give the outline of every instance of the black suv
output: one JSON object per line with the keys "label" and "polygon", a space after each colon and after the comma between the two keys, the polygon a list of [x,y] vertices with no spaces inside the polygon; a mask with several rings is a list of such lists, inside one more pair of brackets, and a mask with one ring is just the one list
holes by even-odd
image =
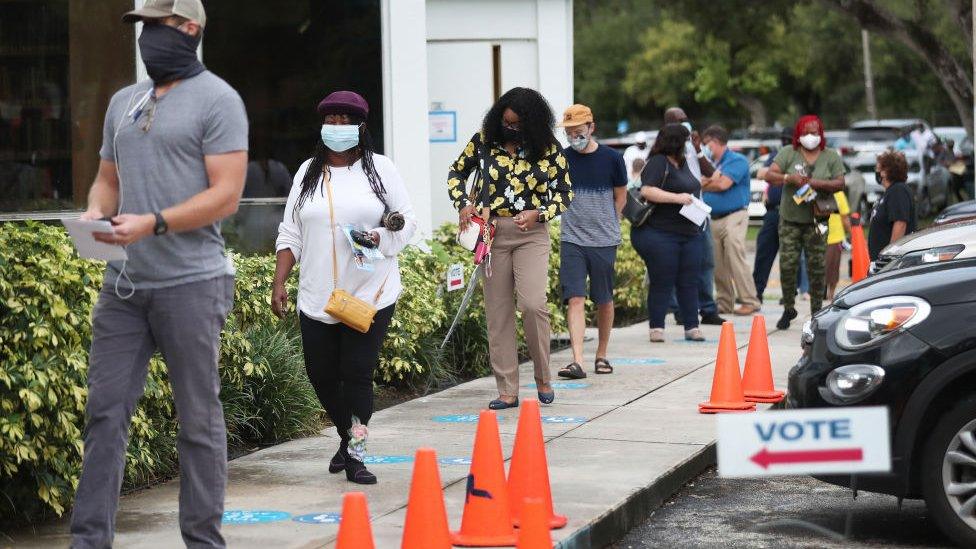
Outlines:
{"label": "black suv", "polygon": [[963,547],[976,547],[976,259],[964,259],[879,273],[841,292],[830,307],[823,309],[804,325],[802,337],[803,356],[790,372],[787,408],[886,405],[890,415],[892,466],[891,473],[816,477],[834,484],[906,498],[925,498],[930,514],[943,531]]}

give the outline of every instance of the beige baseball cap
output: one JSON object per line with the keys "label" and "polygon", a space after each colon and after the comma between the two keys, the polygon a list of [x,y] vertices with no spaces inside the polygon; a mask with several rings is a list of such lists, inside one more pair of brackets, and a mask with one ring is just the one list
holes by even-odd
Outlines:
{"label": "beige baseball cap", "polygon": [[206,23],[206,14],[201,0],[146,0],[142,8],[128,12],[122,16],[123,22],[132,23],[146,19],[157,19],[172,16],[179,16],[197,22],[202,29]]}

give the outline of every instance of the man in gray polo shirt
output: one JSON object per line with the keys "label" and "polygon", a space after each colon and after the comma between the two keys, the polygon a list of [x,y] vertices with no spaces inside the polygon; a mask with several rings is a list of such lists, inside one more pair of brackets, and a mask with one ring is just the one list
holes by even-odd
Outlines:
{"label": "man in gray polo shirt", "polygon": [[218,222],[235,211],[244,186],[247,160],[247,118],[241,97],[223,80],[206,70],[195,55],[207,17],[199,0],[148,0],[142,9],[125,14],[123,21],[145,23],[139,39],[140,52],[151,80],[124,88],[113,96],[106,113],[100,167],[89,195],[85,219],[111,218],[115,233],[95,235],[101,241],[127,246],[128,261],[109,264],[93,316],[82,471],[71,520],[72,548],[111,547],[131,417],[144,388],[149,359],[159,349],[166,363],[180,425],[177,443],[180,467],[180,526],[184,542],[190,547],[225,547],[220,528],[226,479],[226,438],[217,365],[221,331],[232,304],[234,292],[233,267],[226,256]]}

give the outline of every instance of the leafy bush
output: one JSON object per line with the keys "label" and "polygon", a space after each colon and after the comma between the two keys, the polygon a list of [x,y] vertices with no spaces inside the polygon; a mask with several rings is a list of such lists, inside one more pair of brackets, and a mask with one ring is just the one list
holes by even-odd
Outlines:
{"label": "leafy bush", "polygon": [[[102,264],[78,258],[62,228],[35,223],[0,225],[0,523],[50,512],[63,515],[72,499],[80,470],[88,355],[91,333],[91,311],[101,286]],[[322,411],[305,375],[300,336],[294,319],[279,321],[271,312],[270,297],[275,261],[272,255],[244,256],[232,254],[237,270],[235,304],[221,337],[220,374],[229,445],[245,449],[309,434],[321,425]],[[404,289],[380,358],[377,381],[397,385],[435,385],[458,376],[466,378],[490,373],[482,292],[476,291],[448,346],[441,352],[439,347],[460,304],[463,291],[447,292],[443,284],[447,268],[454,263],[464,264],[467,280],[473,272],[469,253],[454,245],[454,227],[446,226],[437,231],[429,253],[411,247],[400,256]],[[143,486],[171,476],[177,468],[175,446],[177,424],[165,364],[158,355],[150,363],[145,393],[134,414],[126,458],[125,487]],[[618,252],[618,318],[640,318],[644,306],[643,263],[626,243]],[[566,325],[558,287],[558,227],[553,225],[549,296],[553,334],[565,333]]]}

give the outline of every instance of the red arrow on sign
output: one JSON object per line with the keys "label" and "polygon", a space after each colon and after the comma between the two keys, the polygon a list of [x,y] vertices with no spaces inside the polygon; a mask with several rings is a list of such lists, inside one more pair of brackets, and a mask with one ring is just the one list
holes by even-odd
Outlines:
{"label": "red arrow on sign", "polygon": [[751,461],[766,469],[771,465],[781,464],[814,463],[846,461],[863,461],[863,450],[859,448],[836,449],[826,450],[786,451],[769,451],[766,447],[750,457]]}

